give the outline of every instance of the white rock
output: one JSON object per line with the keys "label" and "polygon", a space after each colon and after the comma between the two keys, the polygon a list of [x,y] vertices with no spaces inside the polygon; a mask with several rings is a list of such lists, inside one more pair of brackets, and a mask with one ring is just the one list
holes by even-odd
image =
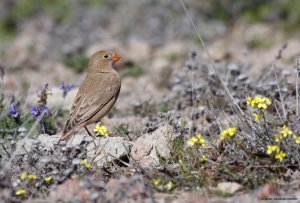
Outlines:
{"label": "white rock", "polygon": [[131,151],[131,155],[133,159],[143,166],[157,166],[159,163],[159,158],[157,154],[158,151],[160,155],[160,156],[168,158],[171,154],[170,145],[170,141],[174,139],[174,136],[172,130],[173,130],[172,126],[168,125],[167,126],[163,126],[154,131],[154,132],[150,134],[146,134],[138,138],[134,144],[132,149]]}
{"label": "white rock", "polygon": [[45,147],[45,149],[49,149],[51,148],[53,149],[55,144],[57,144],[58,140],[59,139],[61,135],[53,135],[51,136],[46,134],[42,134],[37,137],[37,138],[41,143],[40,145]]}
{"label": "white rock", "polygon": [[102,167],[106,162],[110,162],[113,160],[120,159],[125,156],[127,156],[127,149],[129,152],[132,147],[133,143],[134,142],[128,141],[127,141],[122,137],[108,137],[106,138],[97,138],[93,141],[95,142],[90,142],[87,147],[88,154],[87,152],[88,159],[92,160],[96,155],[94,162],[97,166]]}
{"label": "white rock", "polygon": [[220,182],[222,183],[218,183],[217,188],[218,189],[222,191],[224,193],[230,194],[234,194],[234,193],[242,188],[243,187],[239,184],[234,182]]}
{"label": "white rock", "polygon": [[[109,137],[105,138],[101,137],[102,138],[97,138],[91,142],[87,146],[87,157],[90,161],[96,156],[94,162],[98,165],[96,166],[102,167],[106,162],[110,162],[113,160],[120,159],[125,156],[127,156],[127,150],[130,150],[132,148],[133,142],[127,141],[122,137]],[[51,135],[51,136],[44,134],[40,134],[37,139],[40,141],[39,146],[46,150],[53,149],[55,144],[57,144],[59,139],[62,135]],[[77,134],[66,144],[75,146],[80,144],[83,140],[86,135],[84,134]],[[36,139],[26,139],[24,140],[20,140],[16,145],[23,145],[27,152],[31,151],[31,147]],[[25,152],[22,146],[16,148],[21,150],[17,154]],[[125,146],[127,149],[126,151]]]}

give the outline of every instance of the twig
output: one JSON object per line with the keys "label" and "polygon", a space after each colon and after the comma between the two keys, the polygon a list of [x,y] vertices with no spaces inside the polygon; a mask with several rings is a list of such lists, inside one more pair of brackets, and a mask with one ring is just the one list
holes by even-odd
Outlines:
{"label": "twig", "polygon": [[[192,85],[192,105],[193,105],[192,109],[191,118],[192,122],[192,126],[190,130],[190,134],[192,134],[193,129],[195,125],[194,114],[194,112],[196,108],[195,96],[194,89],[194,68],[195,64],[194,64],[192,66],[192,79],[191,83],[192,81],[191,87]],[[192,62],[194,63],[194,60],[192,57]]]}
{"label": "twig", "polygon": [[[181,3],[184,10],[196,33],[201,42],[202,45],[206,53],[207,54],[210,61],[218,77],[221,82],[221,86],[222,85],[224,89],[226,94],[230,100],[230,103],[231,101],[232,105],[235,105],[234,99],[233,98],[227,87],[224,82],[212,59],[209,52],[208,51],[196,27],[187,10],[182,0],[180,0]],[[242,114],[244,113],[242,112],[241,112]]]}
{"label": "twig", "polygon": [[137,166],[143,174],[147,176],[149,178],[151,178],[151,176],[147,174],[146,170],[141,166],[140,165],[131,155],[129,150],[125,145],[123,142],[123,147],[124,147],[127,153],[127,154],[131,159],[135,166]]}
{"label": "twig", "polygon": [[119,169],[117,165],[114,160],[115,159],[112,159],[113,156],[111,154],[107,153],[104,151],[105,155],[110,158],[110,159],[112,163],[115,168],[115,171],[119,171]]}
{"label": "twig", "polygon": [[2,147],[8,156],[9,158],[11,155],[6,149],[3,143],[2,144],[1,143]]}
{"label": "twig", "polygon": [[95,150],[95,151],[96,156],[95,154],[92,160],[93,163],[94,161],[99,154],[101,154],[101,152],[104,148],[108,142],[108,140],[107,140],[100,150],[99,150],[96,155],[96,152],[98,148],[96,149]]}
{"label": "twig", "polygon": [[[223,80],[212,59],[197,29],[186,8],[182,0],[180,0],[182,6],[184,10],[198,37],[208,57],[211,64],[212,64],[213,68],[216,73],[218,78],[221,82],[222,87],[223,87],[228,98],[233,108],[234,107],[236,107],[238,110],[237,110],[234,108],[233,109],[238,116],[241,122],[245,128],[248,132],[249,133],[251,132],[251,128],[250,130],[249,128],[242,118],[241,115],[245,115],[244,114],[238,105],[234,100],[233,96],[232,96]],[[237,111],[239,110],[239,112]]]}
{"label": "twig", "polygon": [[299,74],[300,70],[299,63],[299,54],[297,57],[297,70],[296,85],[296,115],[298,118],[299,112],[299,100],[298,102],[299,96],[298,90],[299,78]]}
{"label": "twig", "polygon": [[280,101],[276,100],[274,100],[274,106],[279,117],[283,124],[283,122],[284,122],[277,107],[276,102],[280,103]]}
{"label": "twig", "polygon": [[2,78],[1,83],[0,96],[3,92],[4,86],[4,78],[3,80]]}
{"label": "twig", "polygon": [[275,75],[278,89],[281,102],[282,106],[283,113],[284,115],[284,119],[286,119],[286,111],[284,105],[284,103],[280,88],[277,75],[275,68],[275,64],[273,63]]}
{"label": "twig", "polygon": [[120,159],[116,157],[109,153],[106,154],[117,160],[128,167],[129,167],[133,166]]}
{"label": "twig", "polygon": [[280,49],[278,52],[278,55],[275,57],[277,60],[282,58],[282,54],[283,50],[287,47],[287,43],[285,43]]}

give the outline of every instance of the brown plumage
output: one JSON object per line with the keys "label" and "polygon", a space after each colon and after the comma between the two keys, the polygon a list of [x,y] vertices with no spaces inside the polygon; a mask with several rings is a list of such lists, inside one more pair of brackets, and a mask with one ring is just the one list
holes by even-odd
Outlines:
{"label": "brown plumage", "polygon": [[121,86],[121,82],[120,78],[118,74],[113,68],[113,63],[120,59],[119,55],[110,51],[103,50],[95,53],[91,58],[88,65],[87,75],[82,83],[74,100],[70,113],[69,117],[67,121],[61,137],[59,141],[65,140],[68,141],[72,136],[72,135],[83,127],[100,121],[109,111],[115,103],[118,97],[120,90]]}

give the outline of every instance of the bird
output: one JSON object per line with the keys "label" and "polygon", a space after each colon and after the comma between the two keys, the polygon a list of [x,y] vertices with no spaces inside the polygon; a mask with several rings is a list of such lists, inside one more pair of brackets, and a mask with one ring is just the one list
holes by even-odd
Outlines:
{"label": "bird", "polygon": [[121,87],[121,80],[119,75],[112,65],[116,62],[122,58],[119,55],[111,51],[106,50],[102,50],[97,52],[91,56],[88,64],[87,73],[81,85],[73,102],[68,119],[66,123],[61,137],[60,138],[58,143],[64,140],[67,142],[71,139],[71,137],[83,127],[84,127],[90,136],[91,134],[86,127],[88,125],[99,122],[111,109],[114,105],[118,98]]}

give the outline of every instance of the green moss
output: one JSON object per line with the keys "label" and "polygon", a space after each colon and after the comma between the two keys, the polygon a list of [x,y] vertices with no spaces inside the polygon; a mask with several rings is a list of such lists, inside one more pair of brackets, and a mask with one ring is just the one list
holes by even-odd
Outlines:
{"label": "green moss", "polygon": [[169,61],[173,61],[177,59],[178,57],[179,56],[175,53],[171,53],[173,52],[170,53],[166,56]]}
{"label": "green moss", "polygon": [[[199,38],[196,33],[192,32],[190,35],[190,38],[194,43],[199,44],[201,43]],[[202,37],[202,36],[200,33],[201,37]]]}
{"label": "green moss", "polygon": [[78,56],[73,56],[68,58],[64,60],[64,65],[65,65],[73,70],[77,73],[79,73],[83,72],[83,70],[87,68],[89,60],[88,58],[83,55],[76,55]]}
{"label": "green moss", "polygon": [[19,66],[14,66],[9,69],[9,70],[11,73],[15,73],[21,71],[23,68]]}
{"label": "green moss", "polygon": [[169,110],[168,103],[163,103],[159,105],[157,109],[158,112],[163,112],[163,113],[168,111]]}
{"label": "green moss", "polygon": [[41,0],[37,1],[33,0],[20,0],[22,1],[17,1],[12,10],[12,16],[16,19],[20,20],[32,17],[40,13],[46,13],[54,18],[56,22],[60,22],[64,19],[71,17],[74,12],[71,8],[70,6],[70,2],[66,0]]}
{"label": "green moss", "polygon": [[256,4],[252,5],[256,7],[245,8],[242,12],[241,15],[242,19],[249,23],[253,23],[267,19],[268,15],[271,11],[272,10],[272,6],[270,4],[266,4],[262,2],[261,1],[261,5],[259,2],[256,6]]}
{"label": "green moss", "polygon": [[21,85],[21,86],[24,91],[28,90],[30,86],[30,82],[23,82]]}
{"label": "green moss", "polygon": [[127,64],[126,68],[125,68],[123,73],[122,76],[125,77],[129,76],[136,77],[140,76],[144,74],[144,72],[141,66],[137,63],[129,63],[131,64]]}
{"label": "green moss", "polygon": [[52,135],[56,133],[57,131],[57,129],[55,121],[52,117],[48,116],[44,119],[43,118],[43,123],[44,129],[46,134]]}
{"label": "green moss", "polygon": [[287,30],[291,30],[300,29],[300,12],[299,8],[300,6],[300,2],[298,1],[293,1],[283,0],[278,2],[278,6],[280,9],[280,23],[281,27],[287,31]]}
{"label": "green moss", "polygon": [[111,4],[110,1],[100,0],[85,0],[87,1],[83,1],[82,0],[81,5],[89,7],[98,7],[104,9],[110,9],[114,6],[112,2]]}
{"label": "green moss", "polygon": [[10,18],[7,18],[1,21],[0,19],[0,41],[6,41],[11,39],[14,35],[16,31],[16,23],[14,19]]}
{"label": "green moss", "polygon": [[255,36],[257,35],[253,36],[250,40],[246,42],[248,48],[253,49],[258,48],[262,48],[266,49],[271,47],[272,43],[270,40],[266,39],[265,40],[265,36]]}
{"label": "green moss", "polygon": [[113,127],[113,133],[119,135],[117,136],[125,137],[129,134],[128,127],[129,129],[129,125],[127,124],[122,124],[116,127]]}

